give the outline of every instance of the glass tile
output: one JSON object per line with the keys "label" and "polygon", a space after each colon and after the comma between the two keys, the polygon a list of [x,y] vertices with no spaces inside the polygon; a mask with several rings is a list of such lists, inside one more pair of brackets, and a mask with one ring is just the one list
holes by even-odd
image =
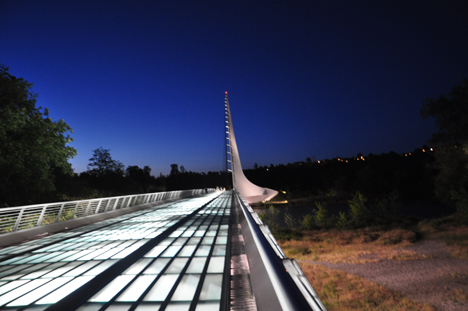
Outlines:
{"label": "glass tile", "polygon": [[225,256],[226,252],[226,245],[215,245],[213,249],[213,251],[212,256]]}
{"label": "glass tile", "polygon": [[97,303],[87,303],[82,305],[75,310],[77,311],[97,311],[101,308],[103,304]]}
{"label": "glass tile", "polygon": [[186,230],[182,235],[182,237],[191,237],[194,233],[196,231],[192,230]]}
{"label": "glass tile", "polygon": [[106,311],[128,311],[130,308],[132,304],[112,304],[106,308]]}
{"label": "glass tile", "polygon": [[136,245],[138,243],[134,243],[136,244],[127,248],[122,251],[111,257],[113,259],[120,259],[124,258],[138,249],[141,245]]}
{"label": "glass tile", "polygon": [[81,264],[80,262],[72,262],[68,264],[67,264],[52,271],[42,276],[42,278],[52,278],[57,277],[65,273]]}
{"label": "glass tile", "polygon": [[222,257],[211,257],[210,261],[208,266],[207,273],[222,273],[224,270],[225,261],[225,257],[224,256]]}
{"label": "glass tile", "polygon": [[0,288],[0,295],[10,291],[30,281],[28,280],[17,280],[7,283],[6,285],[2,285]]}
{"label": "glass tile", "polygon": [[182,248],[182,249],[178,254],[177,256],[180,257],[188,257],[192,256],[193,252],[195,251],[196,245],[187,245]]}
{"label": "glass tile", "polygon": [[22,279],[35,279],[41,277],[41,276],[50,272],[62,266],[66,265],[66,263],[64,262],[58,262],[60,263],[56,263],[50,264],[37,271],[30,273],[22,277]]}
{"label": "glass tile", "polygon": [[188,301],[192,300],[196,290],[200,277],[200,275],[191,274],[187,274],[182,277],[182,278],[178,286],[171,299],[171,301]]}
{"label": "glass tile", "polygon": [[95,276],[107,269],[115,263],[118,261],[116,260],[109,260],[105,261],[88,271],[83,274],[84,275]]}
{"label": "glass tile", "polygon": [[202,273],[205,265],[206,259],[206,257],[197,257],[193,258],[186,271],[186,273]]}
{"label": "glass tile", "polygon": [[169,258],[158,258],[143,272],[146,274],[159,274],[165,267],[170,260]]}
{"label": "glass tile", "polygon": [[201,239],[200,237],[194,237],[190,238],[190,239],[187,244],[191,244],[189,245],[196,244],[200,244],[198,243],[202,240]]}
{"label": "glass tile", "polygon": [[124,287],[136,276],[133,275],[119,275],[92,297],[88,300],[91,302],[107,302],[111,299]]}
{"label": "glass tile", "polygon": [[180,245],[178,246],[169,246],[165,252],[160,256],[162,257],[174,257],[179,250],[180,250],[181,246]]}
{"label": "glass tile", "polygon": [[159,279],[144,298],[143,301],[163,301],[167,298],[166,297],[171,290],[179,275],[175,274],[168,274],[166,275],[162,275]]}
{"label": "glass tile", "polygon": [[100,261],[89,261],[85,263],[84,263],[81,265],[63,275],[66,276],[78,276],[80,275],[89,269],[102,262]]}
{"label": "glass tile", "polygon": [[188,260],[188,258],[175,258],[165,272],[165,274],[172,273],[179,273],[182,271],[186,264]]}
{"label": "glass tile", "polygon": [[153,259],[149,258],[144,258],[140,259],[133,264],[126,270],[121,274],[137,274],[143,270]]}
{"label": "glass tile", "polygon": [[181,237],[183,238],[179,238],[172,243],[172,245],[181,245],[185,244],[185,242],[189,239],[187,238]]}
{"label": "glass tile", "polygon": [[205,245],[201,245],[198,249],[195,255],[196,256],[208,256],[209,252],[211,248],[211,246]]}
{"label": "glass tile", "polygon": [[[74,255],[66,256],[66,254],[61,258],[54,258],[60,260],[63,258],[65,258],[64,261],[73,261],[78,259],[94,251],[94,250],[90,249],[92,250],[85,250],[77,252],[76,251]],[[56,259],[55,261],[57,261]]]}
{"label": "glass tile", "polygon": [[177,230],[173,232],[168,236],[171,237],[178,237],[184,232],[180,230]]}
{"label": "glass tile", "polygon": [[169,303],[165,309],[167,311],[188,311],[190,307],[190,303]]}
{"label": "glass tile", "polygon": [[7,305],[7,307],[12,306],[21,306],[28,305],[40,298],[46,294],[54,290],[72,279],[71,277],[64,277],[58,278],[52,280],[46,284],[42,286],[15,300]]}
{"label": "glass tile", "polygon": [[5,276],[1,279],[4,280],[15,279],[19,277],[17,276],[16,276],[12,278],[9,277],[15,275],[20,275],[24,274],[22,270],[27,268],[31,266],[29,265],[20,265],[18,266],[8,266],[10,269],[0,273],[0,276]]}
{"label": "glass tile", "polygon": [[203,239],[201,244],[208,245],[214,244],[213,243],[214,241],[214,237],[207,237],[203,238]]}
{"label": "glass tile", "polygon": [[222,284],[223,275],[221,274],[207,274],[205,277],[202,288],[199,298],[199,300],[221,300]]}
{"label": "glass tile", "polygon": [[58,289],[48,295],[37,302],[35,303],[38,304],[52,304],[57,302],[78,288],[85,284],[93,278],[95,276],[84,276],[75,278],[74,279]]}
{"label": "glass tile", "polygon": [[144,257],[152,257],[154,258],[159,256],[167,247],[168,246],[157,245],[159,246],[156,246],[147,253]]}
{"label": "glass tile", "polygon": [[216,236],[216,231],[212,230],[208,230],[210,231],[207,231],[206,236],[209,237]]}
{"label": "glass tile", "polygon": [[227,244],[227,236],[218,236],[216,240],[216,244]]}
{"label": "glass tile", "polygon": [[35,289],[40,286],[51,280],[49,279],[37,279],[29,282],[13,290],[8,292],[0,297],[0,306],[5,304],[30,291]]}
{"label": "glass tile", "polygon": [[204,235],[205,231],[206,230],[198,230],[192,235],[195,237],[202,237]]}
{"label": "glass tile", "polygon": [[195,311],[219,311],[220,309],[220,303],[216,302],[198,302]]}
{"label": "glass tile", "polygon": [[116,300],[117,301],[136,301],[147,288],[154,280],[157,276],[158,275],[142,275],[137,278]]}
{"label": "glass tile", "polygon": [[111,249],[104,253],[94,258],[96,260],[104,260],[109,258],[119,252],[123,250],[125,248],[113,248],[115,249]]}

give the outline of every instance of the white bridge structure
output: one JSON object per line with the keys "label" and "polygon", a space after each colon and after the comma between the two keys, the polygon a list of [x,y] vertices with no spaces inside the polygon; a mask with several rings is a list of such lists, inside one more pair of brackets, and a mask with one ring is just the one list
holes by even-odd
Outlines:
{"label": "white bridge structure", "polygon": [[225,92],[225,112],[226,136],[228,171],[232,172],[232,178],[233,186],[245,199],[249,204],[256,203],[260,201],[264,202],[269,200],[278,194],[278,191],[263,187],[258,186],[249,181],[244,174],[242,168],[235,136],[227,92]]}
{"label": "white bridge structure", "polygon": [[304,310],[323,311],[325,308],[296,261],[286,257],[270,231],[251,208],[245,196],[254,201],[269,199],[275,191],[250,184],[242,172],[226,94],[226,111],[234,190],[199,189],[36,205],[0,209],[0,306],[0,310],[49,311],[96,311],[100,310],[121,311],[125,310],[134,311],[165,310],[169,311],[260,310]]}

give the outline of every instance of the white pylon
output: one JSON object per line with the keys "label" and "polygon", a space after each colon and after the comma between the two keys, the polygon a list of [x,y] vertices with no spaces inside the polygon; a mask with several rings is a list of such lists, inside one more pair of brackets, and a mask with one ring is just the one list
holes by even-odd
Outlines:
{"label": "white pylon", "polygon": [[232,172],[233,187],[240,193],[249,204],[256,203],[260,201],[264,202],[269,200],[278,194],[278,191],[263,187],[258,186],[249,181],[243,173],[233,127],[227,92],[225,92],[225,109],[226,133],[228,170]]}

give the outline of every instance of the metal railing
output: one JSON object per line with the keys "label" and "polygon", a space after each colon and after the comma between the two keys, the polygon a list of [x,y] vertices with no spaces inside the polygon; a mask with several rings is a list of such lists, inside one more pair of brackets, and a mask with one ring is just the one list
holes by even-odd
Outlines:
{"label": "metal railing", "polygon": [[211,188],[209,189],[198,189],[151,193],[101,198],[73,201],[39,204],[6,208],[0,208],[0,234],[4,233],[17,231],[38,226],[64,221],[107,212],[134,206],[166,200],[183,198],[216,191]]}

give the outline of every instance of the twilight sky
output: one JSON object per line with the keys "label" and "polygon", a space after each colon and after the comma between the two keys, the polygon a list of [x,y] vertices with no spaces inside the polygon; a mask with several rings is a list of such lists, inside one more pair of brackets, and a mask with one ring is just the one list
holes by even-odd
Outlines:
{"label": "twilight sky", "polygon": [[72,145],[79,153],[71,162],[76,172],[85,171],[93,149],[101,147],[111,150],[112,157],[126,165],[151,166],[153,175],[168,174],[172,163],[178,163],[192,172],[224,170],[224,92],[228,91],[236,137],[243,167],[305,161],[307,157],[319,159],[353,156],[358,153],[408,152],[425,144],[435,130],[433,120],[424,120],[418,113],[425,98],[446,94],[464,78],[468,77],[468,2],[464,0],[298,1],[210,1],[154,0],[150,1],[58,0],[0,0],[0,63],[10,67],[10,73],[34,83],[33,91],[39,94],[38,105],[49,108],[53,120],[63,119],[74,129]]}

